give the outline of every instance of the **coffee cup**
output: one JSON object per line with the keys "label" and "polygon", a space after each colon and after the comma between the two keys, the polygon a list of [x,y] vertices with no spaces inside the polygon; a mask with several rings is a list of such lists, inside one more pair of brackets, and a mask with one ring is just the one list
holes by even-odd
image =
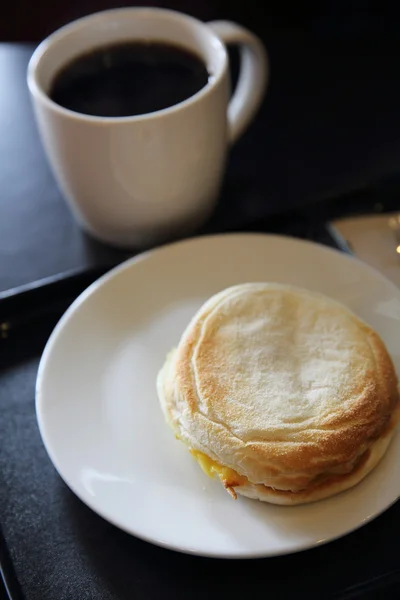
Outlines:
{"label": "coffee cup", "polygon": [[[215,206],[220,190],[229,148],[239,137],[252,120],[263,98],[268,78],[268,60],[263,44],[255,35],[240,25],[227,21],[205,23],[178,12],[156,8],[125,8],[104,11],[81,18],[63,27],[44,40],[35,51],[29,63],[27,78],[39,131],[47,157],[57,182],[74,216],[84,230],[101,241],[120,247],[145,247],[192,231],[208,218]],[[168,44],[192,53],[203,61],[209,74],[206,84],[191,96],[171,106],[152,112],[123,116],[102,116],[82,113],[62,106],[52,99],[50,91],[57,74],[79,56],[103,47],[131,41]],[[229,60],[226,44],[240,45],[241,55],[238,83],[231,98],[230,93]]]}

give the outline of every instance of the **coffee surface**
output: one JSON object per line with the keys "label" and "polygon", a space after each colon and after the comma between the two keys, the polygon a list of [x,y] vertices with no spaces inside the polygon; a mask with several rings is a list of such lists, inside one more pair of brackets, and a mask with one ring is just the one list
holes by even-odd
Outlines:
{"label": "coffee surface", "polygon": [[201,58],[187,50],[174,45],[158,42],[135,42],[119,43],[102,47],[81,55],[65,65],[56,75],[50,88],[49,96],[56,103],[75,112],[96,116],[115,117],[131,116],[149,113],[170,107],[183,101],[195,94],[207,84],[209,76],[206,66]]}

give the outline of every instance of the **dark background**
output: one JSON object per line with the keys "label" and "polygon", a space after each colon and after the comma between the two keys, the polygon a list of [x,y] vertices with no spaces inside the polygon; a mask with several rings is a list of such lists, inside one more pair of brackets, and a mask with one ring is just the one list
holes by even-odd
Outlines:
{"label": "dark background", "polygon": [[279,31],[318,37],[334,37],[387,35],[389,30],[395,35],[398,29],[396,2],[363,0],[326,0],[319,2],[272,0],[265,2],[261,0],[172,0],[165,2],[142,0],[138,2],[103,0],[42,0],[38,3],[27,0],[15,0],[9,3],[0,23],[0,39],[4,41],[38,41],[62,25],[72,20],[95,11],[124,6],[159,6],[187,12],[204,21],[219,18],[237,19],[263,37],[271,32],[275,34]]}

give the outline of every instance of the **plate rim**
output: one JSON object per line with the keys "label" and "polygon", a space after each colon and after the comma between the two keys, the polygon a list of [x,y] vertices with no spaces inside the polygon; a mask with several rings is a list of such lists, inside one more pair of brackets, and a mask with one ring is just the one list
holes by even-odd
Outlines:
{"label": "plate rim", "polygon": [[345,531],[314,542],[305,542],[295,545],[290,549],[275,550],[270,552],[266,550],[239,552],[200,551],[189,546],[183,546],[175,544],[136,532],[105,511],[91,504],[76,488],[73,482],[69,481],[64,477],[55,452],[51,448],[51,444],[48,439],[42,409],[43,397],[41,388],[48,360],[58,336],[78,307],[121,272],[128,270],[137,264],[178,246],[194,245],[220,239],[238,239],[253,238],[269,240],[276,240],[309,246],[326,253],[333,253],[349,261],[354,262],[365,271],[372,273],[391,287],[399,295],[400,289],[388,278],[377,269],[364,262],[354,255],[348,254],[339,249],[334,248],[309,240],[286,235],[263,233],[227,232],[222,233],[191,237],[162,245],[155,248],[143,251],[113,267],[90,284],[86,289],[82,291],[61,316],[52,331],[46,343],[39,362],[35,385],[35,411],[37,423],[42,442],[52,464],[60,478],[81,502],[103,519],[124,532],[150,544],[175,552],[193,556],[209,558],[236,560],[247,560],[291,555],[318,548],[351,534],[374,520],[392,507],[400,498],[400,494],[383,508]]}

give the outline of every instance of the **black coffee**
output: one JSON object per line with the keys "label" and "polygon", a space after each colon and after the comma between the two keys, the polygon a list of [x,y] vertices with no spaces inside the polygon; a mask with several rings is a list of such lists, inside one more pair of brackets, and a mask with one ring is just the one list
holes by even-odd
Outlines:
{"label": "black coffee", "polygon": [[206,66],[195,54],[175,46],[164,43],[126,42],[103,47],[79,56],[62,68],[53,80],[49,95],[57,104],[74,111],[90,115],[110,117],[121,117],[149,113],[172,106],[192,96],[207,84],[209,76]]}

